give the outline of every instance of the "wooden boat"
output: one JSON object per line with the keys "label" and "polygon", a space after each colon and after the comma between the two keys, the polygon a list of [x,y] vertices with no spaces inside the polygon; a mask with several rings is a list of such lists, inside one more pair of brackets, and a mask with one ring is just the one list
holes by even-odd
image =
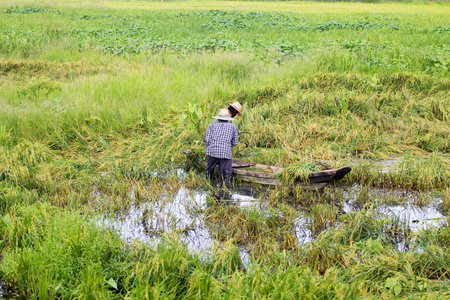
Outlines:
{"label": "wooden boat", "polygon": [[[233,160],[232,172],[237,177],[246,182],[255,183],[263,185],[275,186],[281,184],[276,175],[285,169],[283,167],[273,166],[235,160]],[[347,166],[336,169],[332,169],[315,172],[311,172],[307,181],[296,180],[295,184],[303,188],[313,190],[318,190],[322,189],[328,185],[341,179],[352,170]],[[192,155],[190,149],[184,150],[184,152],[190,160],[199,166],[206,168],[207,162],[203,160],[202,161],[198,160]],[[260,169],[263,171],[257,171],[254,169]]]}

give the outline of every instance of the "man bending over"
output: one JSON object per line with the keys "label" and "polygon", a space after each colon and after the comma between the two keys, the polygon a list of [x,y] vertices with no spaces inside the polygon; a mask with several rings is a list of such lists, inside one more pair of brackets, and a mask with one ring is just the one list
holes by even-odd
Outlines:
{"label": "man bending over", "polygon": [[231,147],[238,145],[238,138],[239,132],[236,125],[231,123],[234,119],[232,118],[228,109],[221,109],[217,116],[212,117],[218,120],[218,122],[214,122],[209,125],[204,136],[204,141],[206,145],[206,154],[208,158],[206,170],[206,177],[211,180],[213,172],[216,166],[219,165],[220,181],[220,186],[223,187],[229,188],[232,176],[232,156]]}

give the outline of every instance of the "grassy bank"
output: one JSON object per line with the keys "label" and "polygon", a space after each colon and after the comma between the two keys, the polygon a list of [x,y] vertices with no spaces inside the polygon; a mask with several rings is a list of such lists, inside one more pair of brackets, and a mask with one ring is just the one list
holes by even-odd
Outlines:
{"label": "grassy bank", "polygon": [[[370,187],[419,192],[414,204],[428,205],[436,194],[441,200],[440,211],[448,213],[450,178],[450,84],[448,67],[450,59],[450,6],[446,3],[357,3],[257,2],[230,2],[191,1],[175,2],[112,2],[67,1],[0,3],[0,234],[2,254],[0,277],[15,287],[24,298],[196,298],[209,297],[355,299],[403,297],[432,299],[446,294],[448,225],[413,233],[407,226],[374,210],[381,201],[395,202],[396,197],[382,200],[368,191]],[[189,147],[201,158],[205,154],[201,137],[218,109],[235,100],[243,104],[243,115],[235,121],[240,130],[246,131],[234,151],[235,158],[282,166],[325,160],[334,166],[351,165],[353,169],[343,183],[361,185],[361,191],[353,192],[359,211],[342,214],[342,190],[332,190],[320,195],[286,187],[268,191],[261,199],[263,211],[209,203],[207,208],[192,207],[192,211],[203,218],[217,245],[208,256],[193,254],[179,239],[184,230],[167,231],[165,238],[149,228],[159,245],[124,242],[116,232],[101,226],[97,215],[114,214],[149,201],[163,204],[183,186],[193,190],[211,188],[200,173],[192,170],[181,181],[176,170],[187,165],[182,151]],[[300,213],[306,213],[313,240],[301,246],[296,239],[296,224]],[[397,248],[398,238],[408,242],[409,251]],[[242,249],[250,255],[249,261],[242,261]],[[389,158],[389,166],[379,163]],[[398,205],[410,201],[400,198]]]}
{"label": "grassy bank", "polygon": [[[80,298],[136,299],[159,298],[195,298],[210,297],[219,298],[276,297],[318,299],[389,299],[393,297],[436,299],[447,295],[448,263],[448,225],[415,233],[411,232],[398,221],[386,219],[375,210],[367,209],[337,217],[341,225],[321,232],[320,226],[328,226],[328,221],[321,219],[324,211],[333,216],[333,204],[321,204],[311,224],[318,234],[313,242],[302,245],[296,244],[293,223],[296,213],[292,207],[283,205],[271,212],[260,214],[256,209],[240,210],[232,206],[211,206],[207,212],[207,223],[223,243],[213,247],[207,256],[194,254],[172,234],[160,239],[158,245],[153,246],[136,242],[128,245],[110,230],[99,229],[98,223],[83,216],[43,204],[36,204],[11,210],[3,216],[0,231],[4,240],[1,270],[3,278],[14,284],[23,298],[51,299],[58,297],[66,299]],[[242,259],[240,246],[251,244],[251,258],[248,262]],[[407,251],[399,251],[398,244],[405,244]]]}

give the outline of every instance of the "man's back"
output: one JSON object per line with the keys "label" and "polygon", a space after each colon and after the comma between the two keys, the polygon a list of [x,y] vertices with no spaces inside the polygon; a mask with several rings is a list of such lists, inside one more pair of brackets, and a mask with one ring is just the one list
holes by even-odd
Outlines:
{"label": "man's back", "polygon": [[231,147],[238,144],[238,131],[237,126],[233,124],[228,122],[213,122],[208,128],[205,135],[204,139],[206,146],[206,154],[211,157],[231,159],[232,158]]}

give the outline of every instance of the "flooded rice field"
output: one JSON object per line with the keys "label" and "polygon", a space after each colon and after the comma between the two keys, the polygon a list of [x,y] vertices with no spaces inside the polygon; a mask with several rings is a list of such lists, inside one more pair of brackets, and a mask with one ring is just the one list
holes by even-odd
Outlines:
{"label": "flooded rice field", "polygon": [[[313,241],[321,232],[339,227],[339,216],[359,212],[364,212],[389,224],[386,228],[395,233],[392,242],[401,251],[409,250],[410,234],[425,229],[440,227],[447,222],[446,216],[440,211],[439,206],[442,201],[440,197],[425,193],[418,193],[399,190],[389,190],[369,188],[356,184],[352,186],[339,186],[327,188],[323,191],[309,193],[305,197],[316,197],[317,202],[312,205],[299,204],[298,200],[273,203],[269,190],[257,186],[243,185],[233,189],[230,199],[218,202],[210,191],[192,190],[182,186],[174,195],[165,195],[158,199],[141,201],[140,205],[135,205],[124,211],[103,216],[99,222],[104,226],[114,228],[126,242],[141,241],[152,245],[159,242],[163,236],[175,236],[194,253],[206,253],[228,238],[235,239],[240,248],[243,261],[247,260],[252,248],[252,235],[264,235],[271,231],[270,220],[277,220],[271,228],[284,227],[295,235],[295,243],[299,246]],[[244,233],[238,233],[239,237],[232,237],[241,226]],[[245,214],[246,218],[232,217],[238,214]],[[130,198],[135,197],[131,191]]]}
{"label": "flooded rice field", "polygon": [[[207,197],[208,193],[204,191],[191,191],[185,188],[180,188],[177,194],[171,198],[167,198],[162,201],[149,201],[136,206],[131,207],[128,211],[107,216],[101,221],[104,225],[112,227],[118,231],[122,238],[130,242],[137,240],[152,243],[159,240],[157,239],[164,234],[168,234],[175,233],[180,234],[181,241],[185,242],[192,251],[197,252],[209,249],[215,241],[214,236],[205,223],[205,218],[204,213],[208,206]],[[261,207],[261,203],[257,197],[257,191],[250,188],[236,189],[230,200],[223,201],[223,205],[231,205],[239,207],[243,209],[256,206]]]}

